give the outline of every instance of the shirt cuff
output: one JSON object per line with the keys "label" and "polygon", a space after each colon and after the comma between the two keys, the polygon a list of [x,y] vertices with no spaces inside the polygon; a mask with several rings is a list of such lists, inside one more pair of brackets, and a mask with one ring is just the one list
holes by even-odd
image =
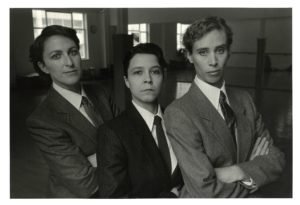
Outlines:
{"label": "shirt cuff", "polygon": [[250,176],[248,179],[244,179],[240,181],[242,185],[248,189],[255,189],[257,187],[255,182],[254,181]]}

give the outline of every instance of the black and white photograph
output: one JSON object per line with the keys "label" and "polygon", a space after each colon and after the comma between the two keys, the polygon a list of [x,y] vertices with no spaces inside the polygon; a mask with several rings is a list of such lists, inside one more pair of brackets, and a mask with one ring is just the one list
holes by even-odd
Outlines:
{"label": "black and white photograph", "polygon": [[250,6],[246,7],[198,6],[151,6],[102,6],[100,2],[97,6],[69,6],[8,6],[9,45],[8,62],[9,106],[8,157],[8,199],[115,199],[207,199],[226,198],[295,199],[293,167],[293,114],[293,38],[294,8],[290,6]]}

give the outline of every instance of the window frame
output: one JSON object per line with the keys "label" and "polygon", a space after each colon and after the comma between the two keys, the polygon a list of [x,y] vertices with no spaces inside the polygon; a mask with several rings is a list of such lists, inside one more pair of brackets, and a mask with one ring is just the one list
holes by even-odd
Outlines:
{"label": "window frame", "polygon": [[[177,50],[184,49],[184,45],[182,43],[183,36],[185,32],[185,29],[184,32],[182,27],[185,26],[187,27],[192,24],[182,23],[177,23],[176,34],[176,48]],[[178,41],[179,38],[179,43]]]}
{"label": "window frame", "polygon": [[[126,32],[130,35],[133,35],[133,33],[139,33],[139,37],[141,40],[141,34],[145,34],[146,36],[146,42],[143,42],[139,41],[139,42],[135,44],[134,40],[133,42],[134,46],[140,43],[146,43],[150,42],[150,25],[147,23],[134,23],[132,24],[128,24],[127,28],[128,32]],[[131,25],[138,25],[138,30],[130,30],[129,27]],[[141,29],[142,25],[145,25],[145,31],[144,31]]]}
{"label": "window frame", "polygon": [[[66,14],[70,14],[71,18],[70,20],[71,22],[71,26],[70,28],[74,29],[78,33],[77,31],[82,31],[84,34],[84,48],[80,48],[80,49],[84,49],[85,56],[81,58],[83,59],[81,60],[89,60],[89,51],[88,34],[87,15],[85,12],[79,11],[64,10],[46,9],[32,9],[33,31],[33,35],[34,39],[36,38],[34,35],[36,29],[44,29],[47,25],[48,27],[48,22],[47,13],[50,12],[61,13]],[[41,26],[35,26],[34,23],[33,12],[34,10],[39,11],[43,11],[45,14],[45,27]],[[73,14],[75,13],[79,13],[83,15],[83,28],[74,28],[73,18]]]}

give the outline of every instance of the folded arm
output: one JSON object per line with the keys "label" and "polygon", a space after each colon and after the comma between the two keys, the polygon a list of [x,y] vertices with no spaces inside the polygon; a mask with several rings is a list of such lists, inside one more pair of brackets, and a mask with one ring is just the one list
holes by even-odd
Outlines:
{"label": "folded arm", "polygon": [[92,196],[97,191],[98,187],[96,177],[95,170],[90,163],[87,158],[81,151],[78,146],[73,143],[70,136],[62,130],[58,129],[55,125],[40,119],[31,119],[27,121],[27,126],[30,133],[37,145],[41,151],[48,165],[50,170],[59,180],[63,184],[76,196],[86,198]]}
{"label": "folded arm", "polygon": [[[254,122],[253,126],[256,143],[251,151],[253,151],[249,157],[248,161],[237,164],[245,173],[251,177],[258,187],[260,187],[272,182],[278,179],[284,168],[285,164],[285,159],[284,155],[278,148],[274,146],[273,141],[268,131],[265,126],[260,113],[258,113],[250,95],[248,95],[244,104],[249,103],[248,108],[249,107],[247,116],[253,118],[250,120]],[[255,148],[257,148],[257,141],[262,141],[265,139],[267,142],[267,144],[261,146],[262,151],[258,151],[260,150]],[[264,149],[267,145],[267,149]]]}
{"label": "folded arm", "polygon": [[186,115],[182,110],[169,107],[164,115],[166,124],[168,136],[171,142],[174,151],[181,169],[185,185],[185,188],[181,197],[214,197],[212,198],[221,197],[245,197],[250,191],[239,183],[225,183],[218,178],[211,162],[207,155],[202,141],[201,134],[192,121]]}

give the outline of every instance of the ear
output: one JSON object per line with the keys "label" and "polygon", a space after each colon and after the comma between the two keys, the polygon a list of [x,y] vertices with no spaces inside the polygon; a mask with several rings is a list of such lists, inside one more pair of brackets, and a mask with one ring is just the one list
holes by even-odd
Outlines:
{"label": "ear", "polygon": [[128,80],[126,76],[124,76],[124,81],[127,88],[129,88],[129,84]]}
{"label": "ear", "polygon": [[188,50],[187,54],[187,58],[191,64],[192,62],[193,64],[193,60],[190,52]]}
{"label": "ear", "polygon": [[45,64],[39,61],[37,64],[38,66],[44,73],[49,74],[49,71],[45,65]]}

